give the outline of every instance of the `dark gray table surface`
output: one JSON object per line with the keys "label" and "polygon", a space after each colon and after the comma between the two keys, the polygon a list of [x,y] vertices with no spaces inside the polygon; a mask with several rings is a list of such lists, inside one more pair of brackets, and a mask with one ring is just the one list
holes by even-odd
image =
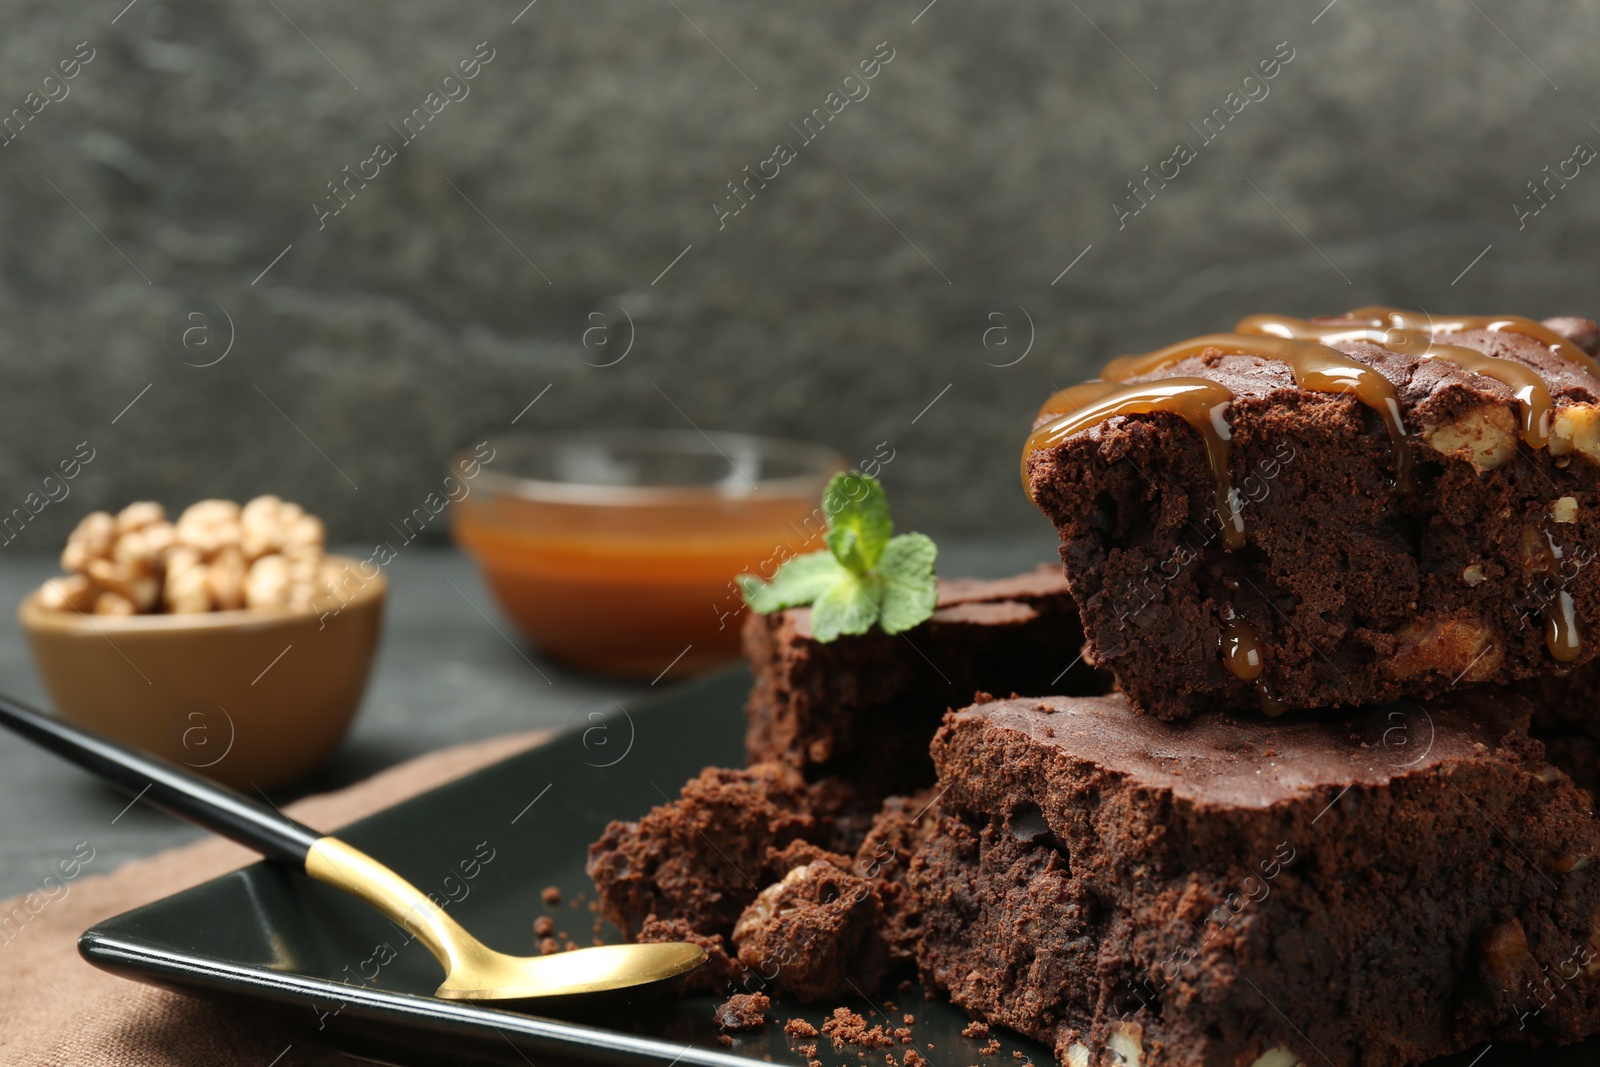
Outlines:
{"label": "dark gray table surface", "polygon": [[[514,629],[499,612],[470,562],[452,549],[438,548],[405,553],[387,569],[391,587],[383,641],[360,716],[333,760],[312,779],[272,796],[279,804],[300,795],[337,788],[429,750],[509,732],[565,725],[585,702],[605,700],[637,701],[649,697],[650,685],[582,675],[560,669],[518,643]],[[0,735],[0,898],[35,889],[78,842],[88,840],[96,850],[88,873],[106,873],[124,862],[197,838],[200,832],[140,804],[127,809],[128,800],[66,764],[10,736]],[[1027,541],[942,543],[939,572],[946,576],[1000,577],[1053,558],[1055,549],[1047,537]],[[40,707],[47,704],[13,611],[0,612],[0,689]],[[48,555],[0,556],[0,604],[14,604],[58,568]],[[674,684],[669,672],[659,686]]]}

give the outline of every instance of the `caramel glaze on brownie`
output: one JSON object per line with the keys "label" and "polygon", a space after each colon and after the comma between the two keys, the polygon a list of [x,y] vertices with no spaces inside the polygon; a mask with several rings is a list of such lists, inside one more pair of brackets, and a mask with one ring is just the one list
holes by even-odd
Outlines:
{"label": "caramel glaze on brownie", "polygon": [[1052,1043],[1063,1063],[1236,1067],[1253,1064],[1406,1065],[1489,1042],[1569,1043],[1600,1028],[1600,868],[1592,863],[1600,838],[1588,801],[1527,736],[1529,704],[1515,694],[1478,689],[1419,704],[1402,702],[1342,719],[1294,713],[1267,727],[1208,714],[1180,724],[1136,714],[1121,697],[996,701],[951,714],[932,745],[943,795],[938,830],[913,861],[911,877],[924,913],[920,963],[924,979],[974,1015]]}
{"label": "caramel glaze on brownie", "polygon": [[750,762],[777,761],[798,768],[810,779],[835,775],[881,795],[913,792],[933,780],[926,748],[945,710],[969,703],[976,692],[1044,694],[1102,692],[1109,687],[1105,676],[1079,663],[1082,635],[1076,610],[1058,567],[1040,567],[1033,572],[1002,580],[941,581],[934,618],[901,635],[887,635],[879,631],[822,644],[810,636],[810,609],[792,609],[764,616],[751,613],[743,628],[744,648],[756,678],[747,706],[747,751]]}
{"label": "caramel glaze on brownie", "polygon": [[1025,455],[1025,480],[1032,497],[1057,526],[1066,574],[1082,614],[1091,660],[1110,670],[1135,706],[1171,719],[1211,710],[1251,711],[1364,705],[1479,683],[1503,684],[1587,662],[1599,649],[1600,568],[1585,567],[1600,543],[1600,384],[1579,344],[1595,345],[1593,322],[1466,319],[1430,334],[1413,314],[1364,308],[1342,319],[1249,318],[1240,331],[1112,364],[1106,380],[1065,391],[1047,406]]}

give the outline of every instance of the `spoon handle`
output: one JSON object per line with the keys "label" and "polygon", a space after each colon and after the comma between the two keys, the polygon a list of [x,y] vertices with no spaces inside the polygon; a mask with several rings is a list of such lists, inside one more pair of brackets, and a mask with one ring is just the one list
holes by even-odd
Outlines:
{"label": "spoon handle", "polygon": [[165,761],[140,752],[0,695],[0,724],[156,808],[210,830],[271,858],[302,867],[309,851],[321,835],[282,814],[278,810]]}

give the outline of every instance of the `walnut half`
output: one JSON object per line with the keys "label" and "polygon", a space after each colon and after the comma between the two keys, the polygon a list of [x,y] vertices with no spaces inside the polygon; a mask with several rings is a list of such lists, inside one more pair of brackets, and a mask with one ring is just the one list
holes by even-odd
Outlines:
{"label": "walnut half", "polygon": [[1472,409],[1450,422],[1442,424],[1423,424],[1422,435],[1424,441],[1438,453],[1467,461],[1479,474],[1497,468],[1512,458],[1517,449],[1518,427],[1516,417],[1508,407],[1486,404]]}
{"label": "walnut half", "polygon": [[1503,663],[1504,653],[1493,641],[1488,627],[1480,620],[1466,613],[1459,613],[1449,617],[1413,620],[1397,632],[1401,646],[1384,668],[1390,678],[1401,679],[1428,672],[1436,672],[1452,679],[1452,684],[1476,683],[1493,677]]}

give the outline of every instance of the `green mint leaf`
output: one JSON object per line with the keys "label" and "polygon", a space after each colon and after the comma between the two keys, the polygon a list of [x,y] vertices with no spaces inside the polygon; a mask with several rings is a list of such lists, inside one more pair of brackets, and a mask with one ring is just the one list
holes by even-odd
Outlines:
{"label": "green mint leaf", "polygon": [[868,632],[879,617],[878,601],[881,595],[880,581],[874,576],[858,577],[842,571],[838,580],[814,601],[810,622],[813,638],[822,643],[828,643],[843,635],[859,635]]}
{"label": "green mint leaf", "polygon": [[740,575],[737,580],[746,603],[757,612],[767,614],[787,608],[811,605],[847,573],[828,551],[818,551],[789,559],[780,566],[770,582],[764,582],[754,575]]}
{"label": "green mint leaf", "polygon": [[829,643],[841,636],[866,634],[876,624],[888,635],[908,630],[931,618],[937,605],[936,545],[922,533],[893,536],[893,525],[881,485],[874,479],[853,471],[834,475],[823,497],[823,508],[828,517],[827,550],[792,558],[780,566],[769,582],[745,573],[736,579],[747,605],[761,614],[810,605],[812,635],[819,643]]}
{"label": "green mint leaf", "polygon": [[935,543],[923,534],[912,533],[895,536],[886,546],[879,560],[877,574],[882,584],[879,622],[884,632],[892,634],[913,628],[933,616],[937,600],[937,582],[934,568],[937,552]]}
{"label": "green mint leaf", "polygon": [[881,485],[876,479],[852,471],[835,474],[823,496],[823,506],[830,522],[824,539],[835,559],[847,569],[859,575],[864,575],[874,570],[893,533],[892,519]]}

